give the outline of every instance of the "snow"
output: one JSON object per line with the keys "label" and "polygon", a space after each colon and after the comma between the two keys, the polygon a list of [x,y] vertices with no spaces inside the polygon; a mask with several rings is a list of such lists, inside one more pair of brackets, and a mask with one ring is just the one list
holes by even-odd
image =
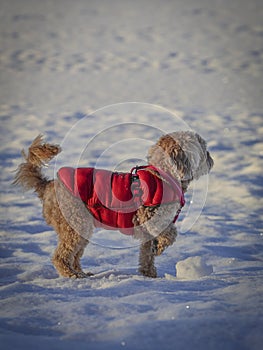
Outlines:
{"label": "snow", "polygon": [[194,280],[212,274],[213,270],[213,269],[211,265],[207,265],[206,261],[201,257],[200,256],[196,256],[194,257],[190,257],[184,260],[179,261],[176,265],[176,277],[180,279],[185,279]]}
{"label": "snow", "polygon": [[[0,336],[3,349],[114,349],[170,349],[257,350],[262,348],[263,311],[263,276],[262,177],[263,135],[262,112],[262,24],[263,8],[261,0],[180,0],[88,1],[52,0],[38,1],[0,0],[0,47],[1,189],[1,281]],[[59,278],[50,260],[56,244],[56,234],[43,222],[40,203],[34,194],[22,192],[11,185],[15,170],[21,159],[20,150],[26,147],[39,132],[44,133],[49,141],[62,144],[64,151],[45,172],[52,178],[60,165],[94,164],[118,170],[126,170],[136,163],[145,162],[146,149],[163,132],[186,128],[198,131],[207,141],[216,164],[210,175],[193,184],[186,197],[187,203],[180,216],[178,241],[156,260],[158,279],[145,278],[137,274],[138,242],[118,233],[96,232],[82,259],[84,270],[95,272],[94,276],[84,280]]]}

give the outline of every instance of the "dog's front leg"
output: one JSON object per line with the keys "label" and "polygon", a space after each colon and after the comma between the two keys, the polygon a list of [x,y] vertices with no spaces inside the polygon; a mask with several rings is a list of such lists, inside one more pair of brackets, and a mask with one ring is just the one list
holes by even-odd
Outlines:
{"label": "dog's front leg", "polygon": [[154,240],[149,240],[149,241],[142,243],[140,248],[139,263],[139,272],[143,275],[147,277],[157,278],[157,273],[156,269],[154,265],[154,257],[155,259],[154,252]]}
{"label": "dog's front leg", "polygon": [[[172,222],[166,229],[155,238],[154,238],[142,243],[140,248],[139,265],[139,271],[142,275],[153,278],[157,277],[157,273],[156,269],[154,265],[155,256],[160,256],[167,247],[171,246],[175,242],[177,235],[177,229]],[[146,236],[150,236],[149,234]]]}
{"label": "dog's front leg", "polygon": [[163,252],[163,251],[174,243],[176,239],[177,235],[177,230],[173,223],[171,223],[166,229],[153,240],[153,246],[152,248],[155,256],[160,256]]}

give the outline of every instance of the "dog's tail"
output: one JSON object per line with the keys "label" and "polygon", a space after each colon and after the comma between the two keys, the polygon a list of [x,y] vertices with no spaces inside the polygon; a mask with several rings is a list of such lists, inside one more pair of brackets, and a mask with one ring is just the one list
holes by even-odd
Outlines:
{"label": "dog's tail", "polygon": [[38,135],[34,140],[30,146],[28,150],[28,154],[27,155],[23,149],[22,154],[23,158],[24,156],[25,162],[20,164],[16,172],[15,179],[13,184],[22,186],[26,190],[34,189],[41,200],[44,194],[45,188],[49,181],[42,173],[42,167],[46,164],[61,151],[60,145],[54,145],[45,143],[43,139],[43,135]]}

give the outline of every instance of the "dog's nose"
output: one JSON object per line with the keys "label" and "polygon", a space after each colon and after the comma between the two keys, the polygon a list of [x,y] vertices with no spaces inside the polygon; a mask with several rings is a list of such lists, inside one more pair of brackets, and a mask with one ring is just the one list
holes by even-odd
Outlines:
{"label": "dog's nose", "polygon": [[209,166],[209,170],[212,170],[210,169],[214,166],[214,162],[209,152],[207,150],[207,161]]}

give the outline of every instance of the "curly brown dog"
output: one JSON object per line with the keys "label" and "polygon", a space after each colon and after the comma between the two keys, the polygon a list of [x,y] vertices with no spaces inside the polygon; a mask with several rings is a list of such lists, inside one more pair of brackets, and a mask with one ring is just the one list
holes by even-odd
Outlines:
{"label": "curly brown dog", "polygon": [[89,168],[63,168],[59,170],[57,179],[49,180],[42,173],[42,166],[49,161],[61,151],[60,146],[45,143],[40,134],[29,147],[28,154],[22,153],[26,161],[20,165],[16,173],[14,184],[22,185],[26,190],[34,189],[43,204],[43,215],[48,225],[52,226],[58,235],[58,246],[53,257],[53,263],[61,276],[82,278],[92,275],[92,273],[84,273],[81,267],[80,259],[90,239],[95,227],[103,227],[107,229],[119,229],[122,233],[131,234],[141,241],[139,260],[139,271],[142,275],[150,277],[157,277],[157,273],[154,263],[155,256],[160,255],[166,248],[174,243],[178,232],[174,224],[184,203],[183,195],[186,191],[190,182],[209,172],[213,165],[213,161],[206,147],[206,142],[196,133],[189,131],[182,131],[168,134],[161,137],[154,146],[150,147],[147,158],[149,166],[135,168],[129,173],[119,173]]}

